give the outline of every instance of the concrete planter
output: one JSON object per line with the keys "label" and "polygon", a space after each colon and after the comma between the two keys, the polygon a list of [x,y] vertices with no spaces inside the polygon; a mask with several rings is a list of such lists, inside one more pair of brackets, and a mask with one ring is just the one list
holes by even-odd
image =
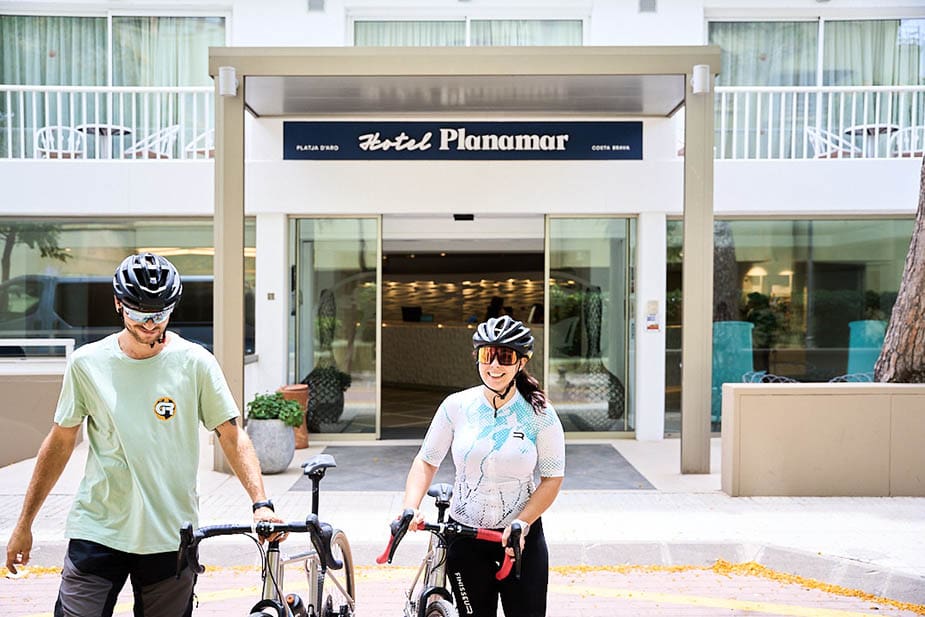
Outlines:
{"label": "concrete planter", "polygon": [[294,457],[295,447],[294,430],[279,419],[256,419],[250,418],[247,423],[246,431],[254,445],[260,465],[262,474],[276,474],[286,470]]}

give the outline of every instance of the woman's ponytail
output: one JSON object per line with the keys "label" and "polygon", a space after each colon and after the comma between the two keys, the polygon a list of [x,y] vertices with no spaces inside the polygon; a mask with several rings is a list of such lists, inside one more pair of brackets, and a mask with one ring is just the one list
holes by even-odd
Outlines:
{"label": "woman's ponytail", "polygon": [[541,388],[539,383],[524,367],[517,375],[515,379],[516,386],[521,395],[532,405],[535,414],[543,414],[547,404],[547,398],[545,393]]}

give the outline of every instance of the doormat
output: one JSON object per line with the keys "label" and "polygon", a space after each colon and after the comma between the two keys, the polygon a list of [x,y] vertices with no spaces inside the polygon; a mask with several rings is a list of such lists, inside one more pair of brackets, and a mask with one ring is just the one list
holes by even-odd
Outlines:
{"label": "doormat", "polygon": [[[419,446],[400,446],[373,445],[369,446],[327,446],[322,453],[333,455],[338,467],[328,470],[322,491],[403,491],[407,474],[412,461],[419,450]],[[653,485],[614,448],[607,444],[583,444],[579,445],[566,445],[566,474],[561,490],[654,490]],[[448,453],[433,482],[453,483],[455,473],[451,457]],[[311,491],[311,480],[306,476],[301,476],[289,490],[296,491]]]}

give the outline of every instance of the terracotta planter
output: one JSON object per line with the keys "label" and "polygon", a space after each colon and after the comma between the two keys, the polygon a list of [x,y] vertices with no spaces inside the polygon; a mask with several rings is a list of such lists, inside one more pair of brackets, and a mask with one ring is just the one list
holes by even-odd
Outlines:
{"label": "terracotta planter", "polygon": [[[285,399],[290,400],[294,400],[298,402],[307,416],[308,388],[307,384],[291,384],[279,388],[278,392],[282,394]],[[307,448],[309,444],[309,437],[306,423],[304,420],[302,425],[293,429],[295,434],[295,448],[300,449]]]}

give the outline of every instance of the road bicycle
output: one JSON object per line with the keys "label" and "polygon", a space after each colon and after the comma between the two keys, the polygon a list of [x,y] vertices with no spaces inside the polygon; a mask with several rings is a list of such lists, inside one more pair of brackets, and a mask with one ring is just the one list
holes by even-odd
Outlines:
{"label": "road bicycle", "polygon": [[[446,576],[446,550],[449,542],[457,537],[465,537],[500,543],[502,536],[501,531],[466,526],[452,521],[445,523],[445,514],[452,496],[452,485],[441,483],[430,487],[427,494],[435,499],[438,514],[436,523],[424,523],[419,528],[431,533],[427,551],[409,587],[405,593],[406,599],[403,613],[405,617],[457,617],[452,594],[448,588]],[[514,523],[506,545],[514,550],[513,558],[506,552],[500,568],[494,577],[500,581],[512,573],[516,578],[520,578],[521,551],[520,540],[522,529],[520,523]],[[415,511],[406,508],[399,519],[391,523],[391,537],[385,550],[376,560],[379,564],[392,562],[396,549],[408,530]]]}
{"label": "road bicycle", "polygon": [[[333,456],[321,454],[302,464],[303,472],[312,480],[312,513],[303,521],[284,523],[261,522],[242,525],[215,525],[194,529],[189,522],[180,531],[180,550],[178,556],[178,573],[185,555],[193,572],[200,574],[205,570],[199,560],[198,546],[203,539],[224,535],[246,535],[255,541],[261,554],[262,566],[262,588],[260,600],[250,609],[250,617],[353,617],[355,609],[355,581],[352,555],[346,534],[318,519],[319,485],[327,469],[336,466]],[[299,563],[307,574],[308,592],[305,600],[296,593],[284,593],[284,574],[286,566]],[[280,554],[280,541],[274,536],[285,533],[308,533],[312,549],[292,555]],[[257,536],[270,539],[265,550]]]}

